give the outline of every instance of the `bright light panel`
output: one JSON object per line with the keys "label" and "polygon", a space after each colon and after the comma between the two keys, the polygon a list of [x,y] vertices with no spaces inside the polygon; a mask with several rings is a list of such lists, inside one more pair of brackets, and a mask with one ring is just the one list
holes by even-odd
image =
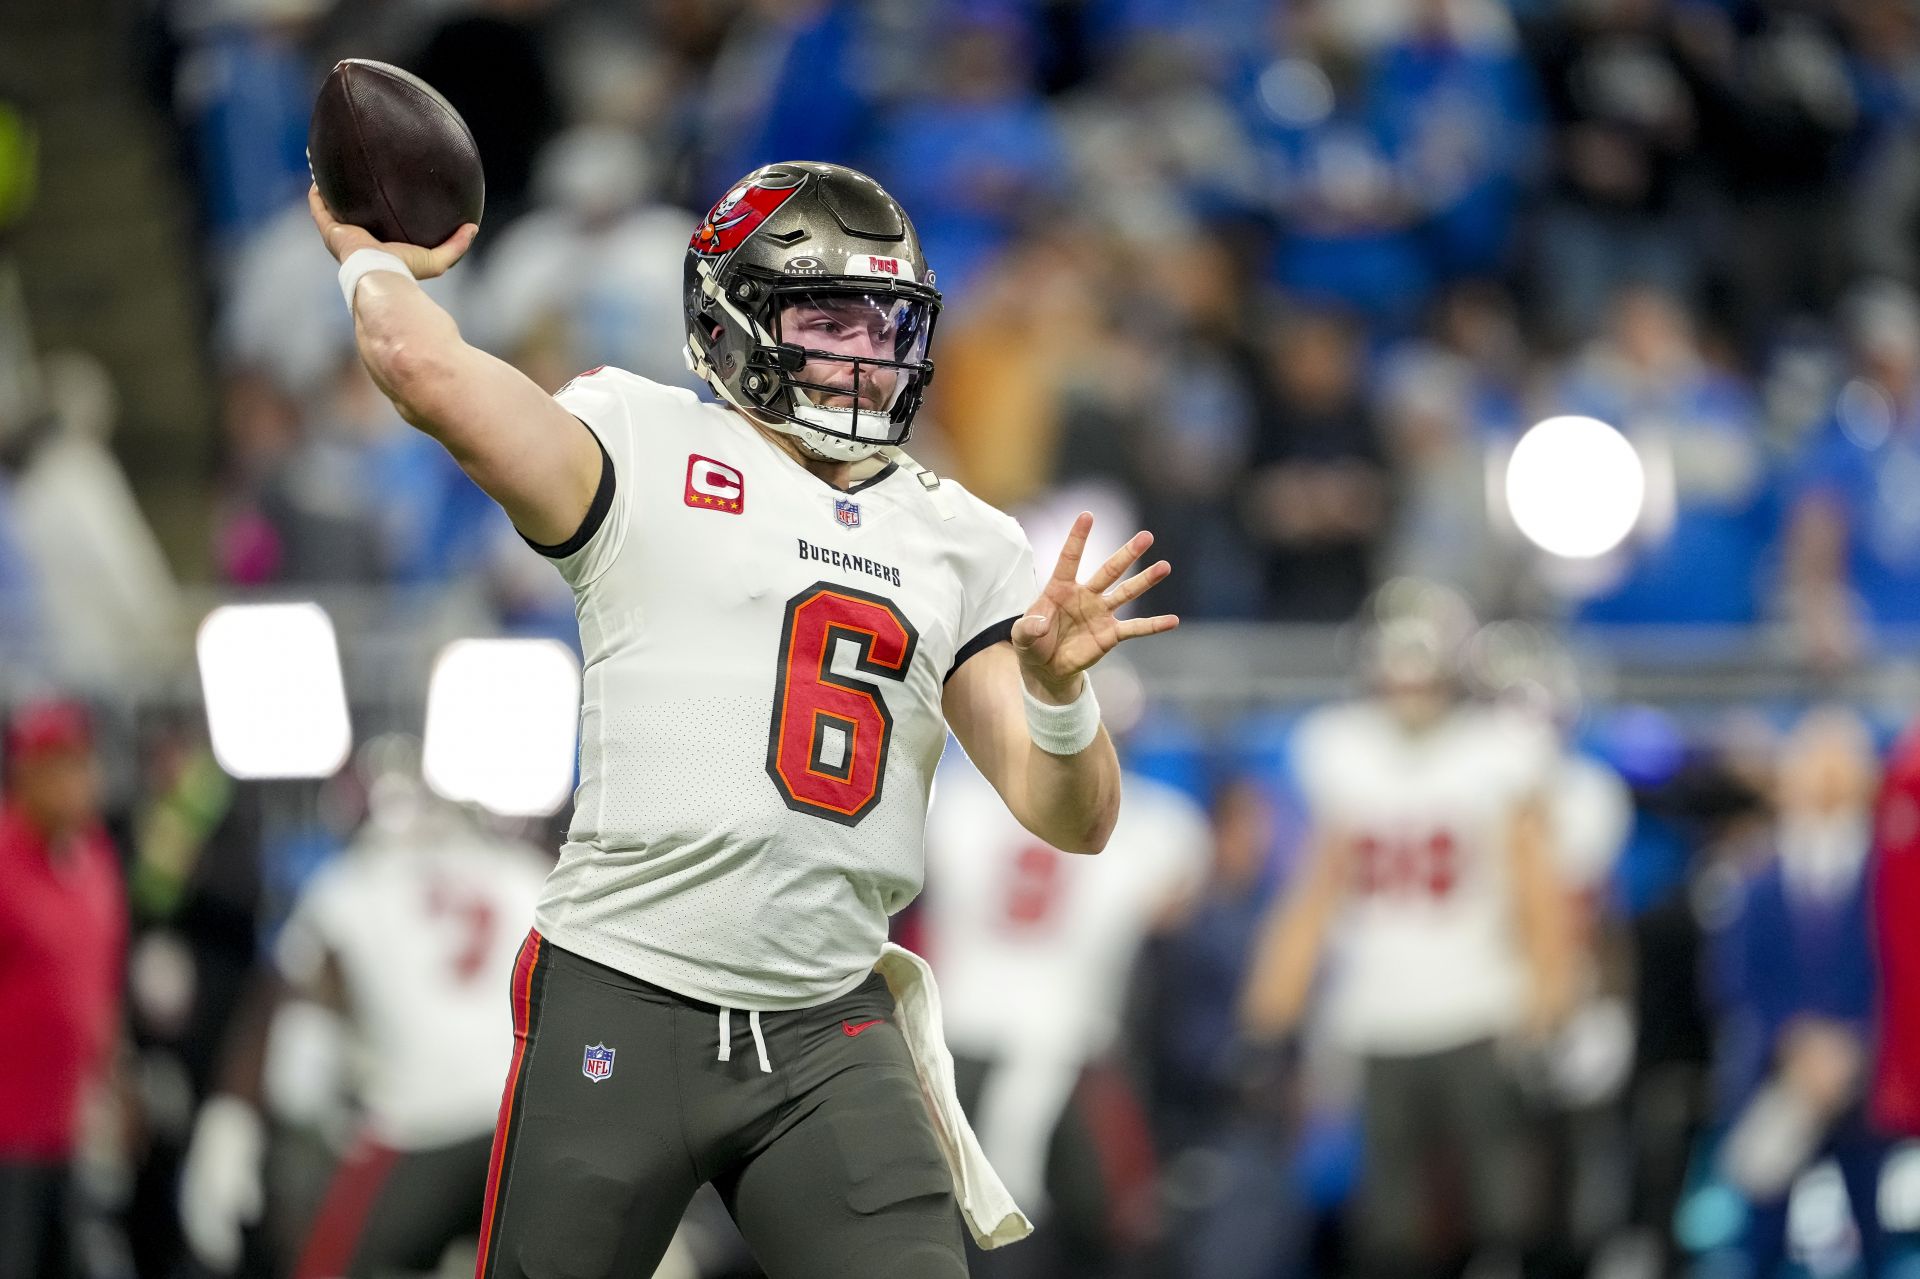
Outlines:
{"label": "bright light panel", "polygon": [[437,658],[429,685],[423,751],[423,773],[431,789],[451,800],[477,803],[497,814],[521,817],[551,815],[568,800],[573,779],[581,674],[571,651],[552,640],[468,639],[451,642]]}
{"label": "bright light panel", "polygon": [[1646,474],[1632,443],[1610,425],[1589,417],[1564,416],[1546,419],[1528,430],[1515,446],[1507,468],[1505,492],[1514,523],[1529,540],[1550,553],[1569,558],[1593,558],[1619,546],[1638,521],[1646,495]]}
{"label": "bright light panel", "polygon": [[326,612],[314,602],[223,606],[209,613],[198,630],[196,651],[213,752],[219,764],[231,776],[242,779],[321,778],[332,776],[346,760],[351,747],[351,730],[334,630]]}

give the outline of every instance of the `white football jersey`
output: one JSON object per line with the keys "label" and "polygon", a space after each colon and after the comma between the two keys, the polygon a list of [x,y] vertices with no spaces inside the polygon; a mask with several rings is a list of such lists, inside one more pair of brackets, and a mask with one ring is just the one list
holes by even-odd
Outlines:
{"label": "white football jersey", "polygon": [[938,968],[946,1037],[954,1051],[988,1059],[1034,1048],[1078,1064],[1106,1050],[1116,1038],[1131,967],[1159,909],[1186,889],[1197,887],[1210,863],[1211,831],[1205,814],[1188,797],[1162,784],[1127,774],[1118,822],[1105,850],[1098,857],[1061,853],[1024,829],[985,779],[961,756],[943,768],[928,827],[928,893],[923,912],[929,955]]}
{"label": "white football jersey", "polygon": [[370,829],[308,882],[276,944],[276,963],[291,982],[307,987],[318,977],[325,955],[332,954],[345,987],[354,1091],[375,1138],[396,1149],[418,1149],[472,1138],[493,1128],[514,1042],[510,1009],[500,993],[509,985],[518,949],[527,932],[551,860],[528,845],[499,839],[464,823],[438,822],[395,835]]}
{"label": "white football jersey", "polygon": [[1300,725],[1294,746],[1295,765],[1314,826],[1353,841],[1352,877],[1343,911],[1333,926],[1327,1014],[1332,1032],[1353,1051],[1387,1055],[1435,1052],[1499,1034],[1513,1027],[1523,1006],[1525,974],[1510,880],[1509,826],[1519,804],[1538,793],[1559,754],[1549,734],[1530,719],[1477,706],[1461,706],[1424,732],[1409,733],[1378,703],[1358,702],[1317,710]]}
{"label": "white football jersey", "polygon": [[584,656],[580,775],[570,836],[538,909],[539,930],[559,946],[689,997],[733,1007],[773,1010],[811,1006],[846,993],[867,976],[887,935],[887,919],[920,891],[927,792],[947,734],[941,700],[945,680],[964,658],[1007,635],[1036,593],[1031,553],[1017,524],[945,479],[937,500],[911,468],[891,465],[844,493],[816,477],[734,411],[610,367],[579,377],[556,397],[598,435],[611,461],[615,490],[603,520],[555,562],[574,590]]}

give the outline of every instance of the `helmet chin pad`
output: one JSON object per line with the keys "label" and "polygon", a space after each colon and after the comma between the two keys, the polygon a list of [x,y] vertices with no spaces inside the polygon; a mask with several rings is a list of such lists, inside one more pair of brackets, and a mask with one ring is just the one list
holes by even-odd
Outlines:
{"label": "helmet chin pad", "polygon": [[812,402],[803,391],[796,390],[793,397],[796,402],[791,416],[802,426],[833,438],[841,443],[870,453],[872,449],[898,443],[903,431],[888,411],[871,407],[825,406]]}
{"label": "helmet chin pad", "polygon": [[[857,412],[850,408],[828,408],[806,401],[803,394],[796,392],[794,397],[802,402],[795,407],[791,420],[775,419],[767,424],[796,438],[811,452],[825,460],[846,462],[861,461],[897,442],[898,429],[887,413],[870,409]],[[862,425],[860,418],[877,420],[882,438],[850,438]]]}

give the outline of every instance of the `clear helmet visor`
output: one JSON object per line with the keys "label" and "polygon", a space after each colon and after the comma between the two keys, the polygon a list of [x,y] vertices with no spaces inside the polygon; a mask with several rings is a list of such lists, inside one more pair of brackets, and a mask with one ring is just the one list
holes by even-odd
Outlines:
{"label": "clear helmet visor", "polygon": [[893,420],[894,411],[911,385],[923,375],[934,311],[927,301],[890,293],[843,289],[783,292],[774,309],[774,337],[781,345],[801,348],[804,360],[798,369],[789,369],[786,380],[793,394],[793,412],[810,426],[850,439],[878,443],[893,443],[905,426]]}

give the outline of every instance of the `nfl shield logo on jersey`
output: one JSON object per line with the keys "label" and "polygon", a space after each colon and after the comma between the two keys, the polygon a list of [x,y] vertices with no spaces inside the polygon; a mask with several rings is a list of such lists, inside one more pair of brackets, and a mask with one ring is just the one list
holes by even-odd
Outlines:
{"label": "nfl shield logo on jersey", "polygon": [[582,1071],[583,1075],[591,1081],[597,1083],[610,1078],[616,1050],[606,1047],[603,1043],[585,1047]]}
{"label": "nfl shield logo on jersey", "polygon": [[843,498],[835,498],[835,515],[837,520],[842,526],[850,528],[860,527],[861,515],[859,506],[853,501]]}

